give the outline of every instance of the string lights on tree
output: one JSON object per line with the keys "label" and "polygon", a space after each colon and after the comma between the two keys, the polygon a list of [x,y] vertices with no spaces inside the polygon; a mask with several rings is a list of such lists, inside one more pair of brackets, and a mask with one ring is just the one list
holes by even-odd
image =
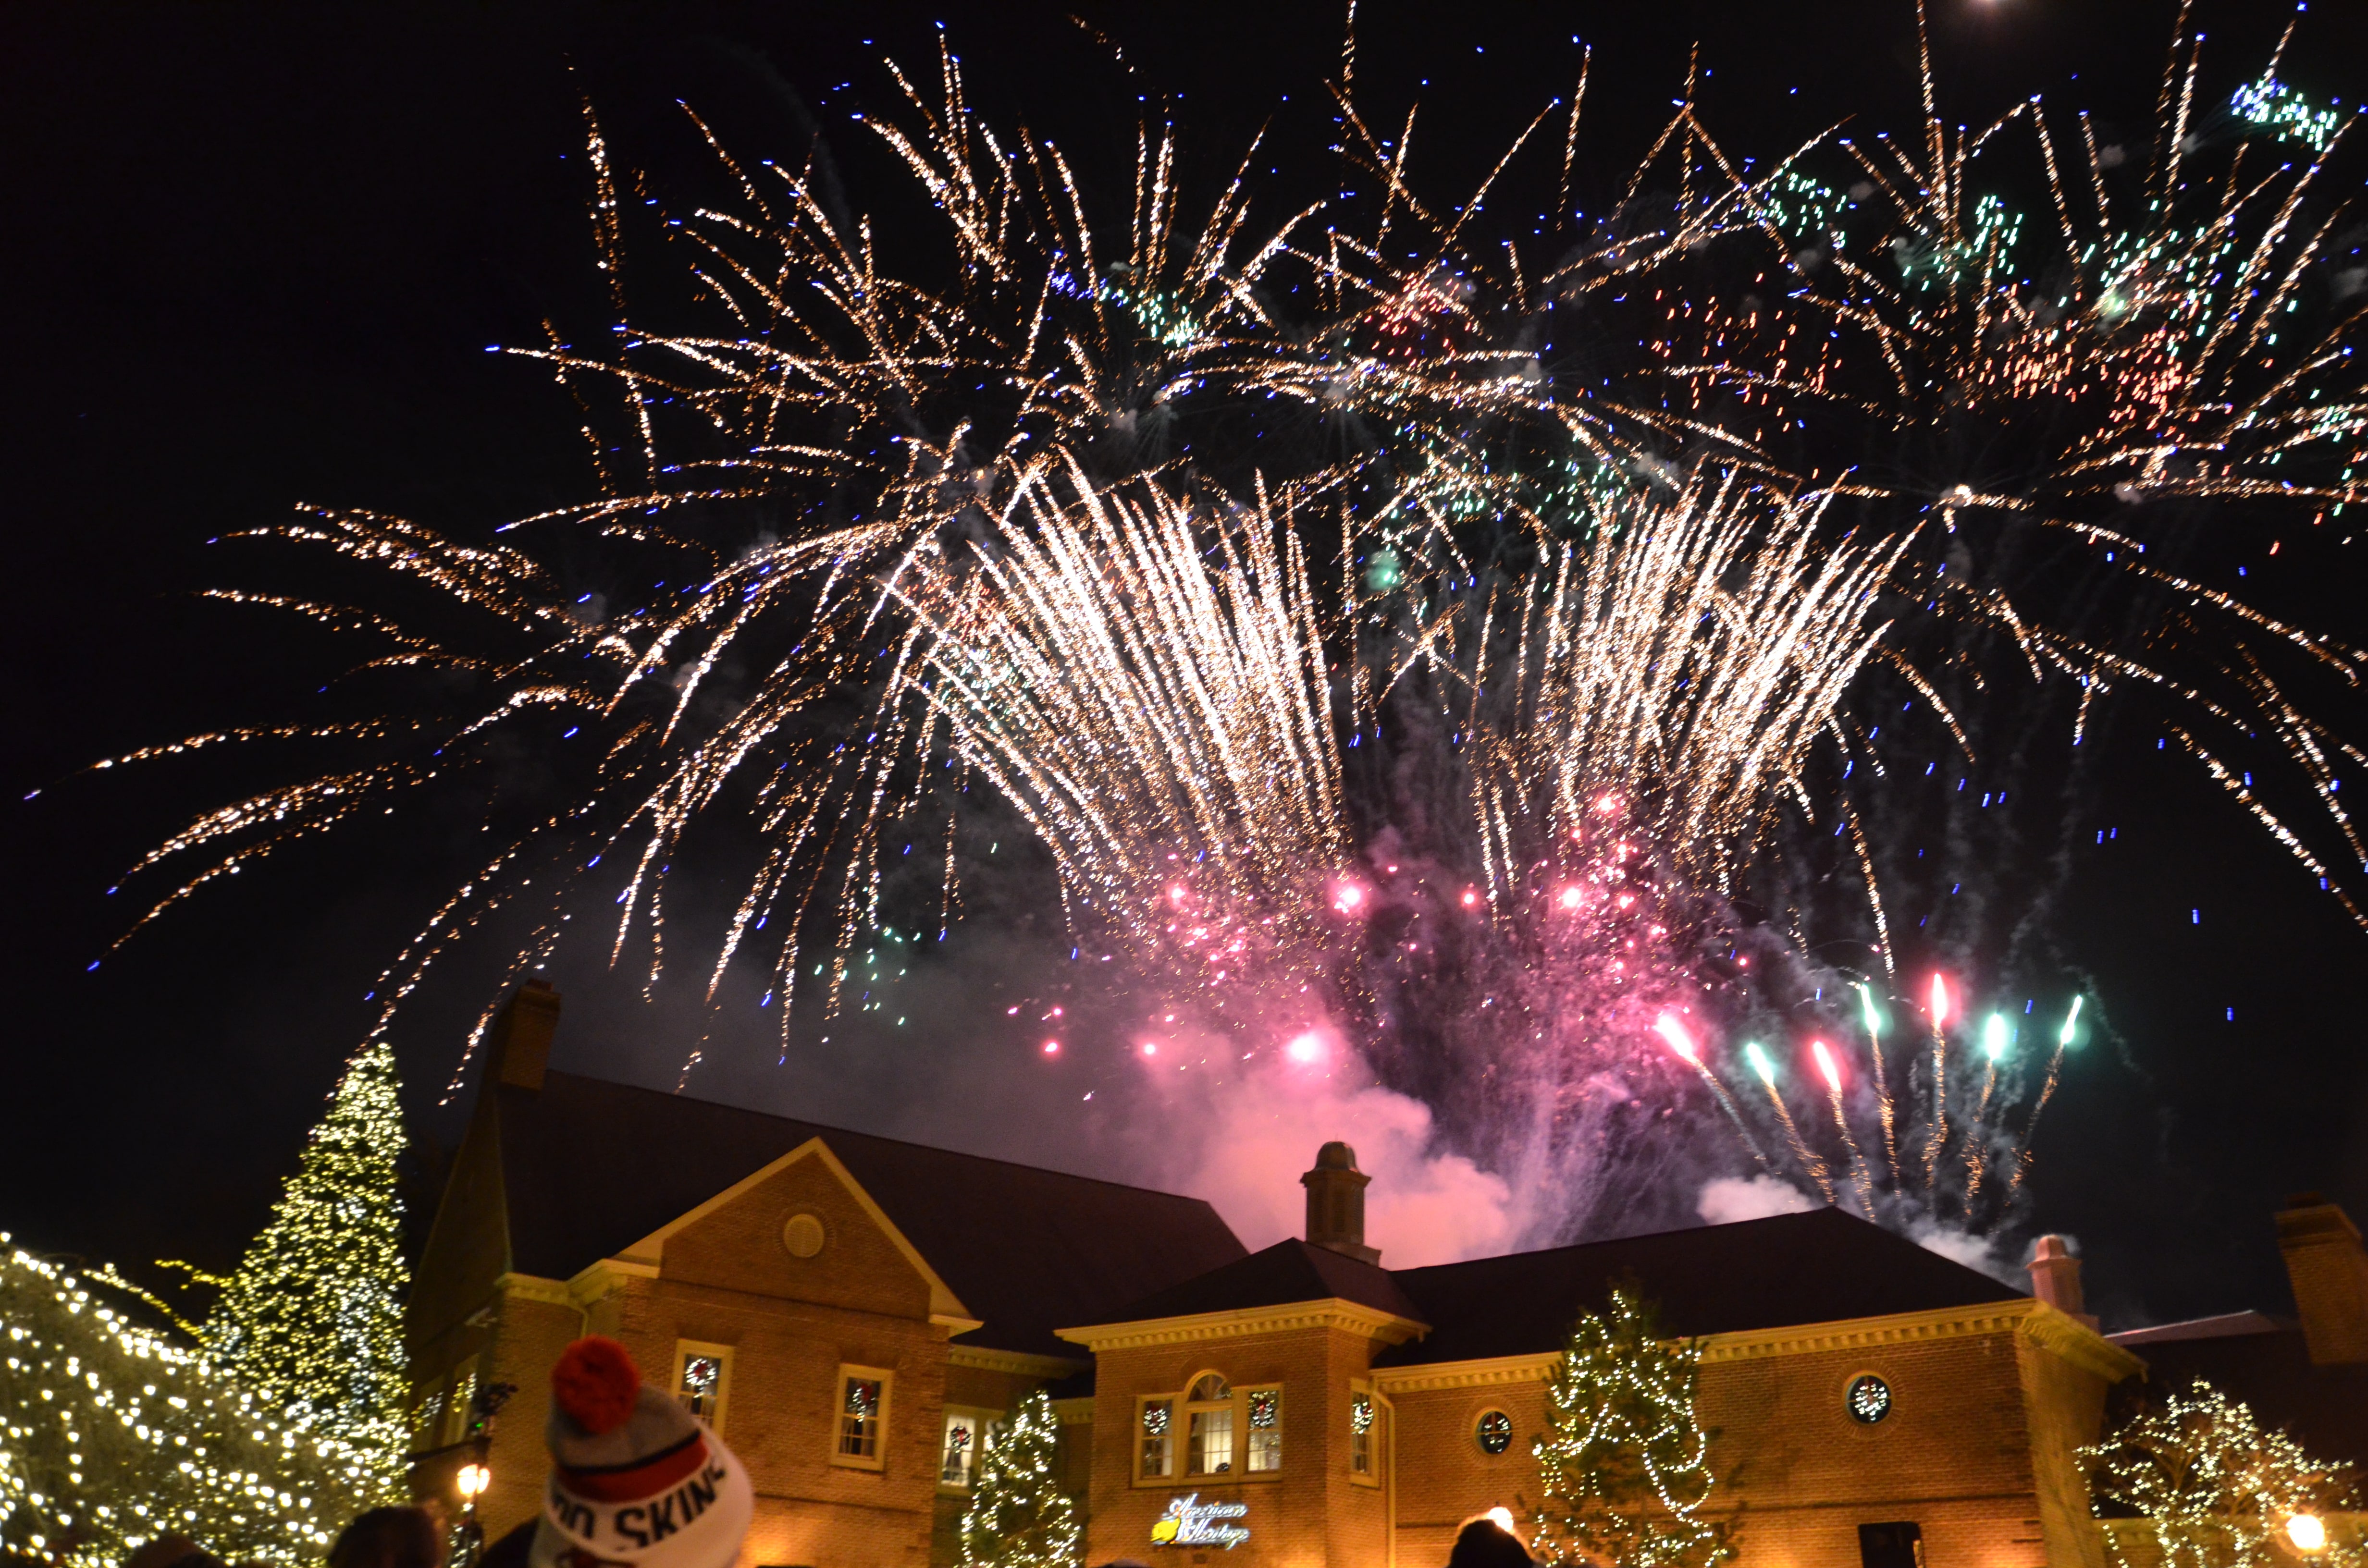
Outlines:
{"label": "string lights on tree", "polygon": [[[2263,1427],[2249,1406],[2199,1380],[2135,1416],[2106,1441],[2079,1450],[2102,1515],[2142,1519],[2152,1538],[2153,1550],[2140,1553],[2150,1568],[2240,1568],[2304,1558],[2351,1568],[2368,1560],[2357,1535],[2328,1528],[2328,1516],[2354,1511],[2359,1503],[2340,1467],[2315,1459],[2288,1435]],[[2115,1563],[2134,1568],[2135,1560],[2121,1532],[2109,1528],[2105,1538]]]}
{"label": "string lights on tree", "polygon": [[263,1399],[231,1383],[201,1356],[121,1315],[82,1278],[32,1254],[0,1250],[0,1561],[45,1562],[54,1568],[113,1568],[139,1543],[167,1531],[191,1538],[225,1562],[266,1562],[292,1568],[319,1562],[338,1528],[381,1492],[372,1460],[333,1437],[284,1424]]}
{"label": "string lights on tree", "polygon": [[1615,1290],[1606,1312],[1582,1314],[1548,1384],[1549,1433],[1533,1443],[1543,1485],[1533,1549],[1546,1563],[1616,1568],[1713,1568],[1736,1555],[1713,1525],[1700,1517],[1715,1483],[1709,1461],[1710,1437],[1695,1418],[1700,1344],[1662,1342],[1650,1309],[1626,1290]]}
{"label": "string lights on tree", "polygon": [[409,1286],[402,1254],[395,1162],[404,1143],[395,1062],[383,1039],[366,1045],[350,1062],[324,1119],[310,1134],[300,1166],[202,1328],[205,1347],[228,1373],[295,1424],[342,1440],[362,1457],[388,1501],[400,1494],[408,1436],[404,1414],[406,1360],[402,1334],[402,1303]]}
{"label": "string lights on tree", "polygon": [[964,1568],[1078,1568],[1083,1540],[1073,1502],[1059,1489],[1055,1471],[1058,1422],[1048,1395],[1040,1391],[1027,1397],[1010,1426],[984,1448],[972,1499],[961,1521],[960,1533]]}

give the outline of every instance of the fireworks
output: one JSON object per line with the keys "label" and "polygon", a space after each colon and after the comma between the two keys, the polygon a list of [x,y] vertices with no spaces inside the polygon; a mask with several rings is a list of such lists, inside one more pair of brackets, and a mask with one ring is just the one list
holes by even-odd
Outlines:
{"label": "fireworks", "polygon": [[[270,737],[342,747],[345,762],[199,817],[142,865],[193,865],[148,915],[301,838],[400,815],[429,790],[479,793],[490,846],[378,985],[381,1031],[438,960],[502,912],[521,929],[513,972],[547,961],[599,899],[611,962],[666,962],[670,877],[737,889],[705,969],[711,1003],[734,967],[762,974],[786,1054],[793,1011],[868,1009],[919,945],[947,937],[990,865],[964,834],[988,810],[1047,851],[1068,930],[1123,970],[1167,1024],[1178,1008],[1304,1063],[1339,1035],[1372,1070],[1433,1101],[1451,1142],[1569,1190],[1640,1137],[1656,1035],[1709,1091],[1751,1160],[1775,1168],[1704,1040],[1807,1026],[1846,1183],[1870,1215],[1903,1201],[1986,1223],[2014,1199],[2079,1009],[2066,1018],[2032,1113],[2009,1134],[2025,1070],[1986,1025],[1979,1089],[1951,1080],[1949,1035],[1964,998],[1930,980],[1930,1051],[1888,1063],[1878,1002],[1900,967],[1887,905],[1915,888],[1916,747],[1965,755],[2013,691],[2069,689],[2076,744],[2101,697],[2151,693],[2180,742],[2351,908],[2333,862],[2255,787],[2235,751],[2263,736],[2298,773],[2349,866],[2368,858],[2339,801],[2337,763],[2367,761],[2292,694],[2296,681],[2355,687],[2367,659],[2205,580],[2180,543],[2197,509],[2343,523],[2367,413],[2323,189],[2346,129],[2263,74],[2231,100],[2235,153],[2208,178],[2188,145],[2199,69],[2183,38],[2157,163],[2141,169],[2078,120],[2084,161],[2036,99],[1971,136],[1928,109],[1917,142],[1820,140],[1759,174],[1715,142],[1685,98],[1612,212],[1589,224],[1572,207],[1578,104],[1549,106],[1467,200],[1420,195],[1411,127],[1383,137],[1343,84],[1337,146],[1368,193],[1267,216],[1246,154],[1202,176],[1172,125],[1142,127],[1132,190],[1106,202],[1052,144],[985,123],[947,51],[932,88],[865,122],[906,170],[940,244],[928,268],[899,271],[805,169],[742,159],[698,125],[737,204],[673,211],[591,135],[594,236],[619,316],[598,348],[554,335],[530,353],[586,405],[598,496],[467,544],[399,518],[324,512],[278,532],[441,596],[459,615],[415,619],[290,598],[237,594],[381,642],[347,687],[377,705],[360,719],[197,736],[139,759]],[[687,257],[707,329],[657,331],[632,318],[624,255],[648,240]],[[1975,184],[2009,129],[2027,134],[2053,208],[2051,240]],[[1834,1202],[1832,1166],[1794,1119],[1766,1047],[1743,1047],[1795,1168]],[[713,821],[754,824],[749,859],[718,870],[698,834]],[[1534,233],[1483,235],[1481,212],[1536,187]],[[1855,985],[1868,1060],[1861,1076],[1824,998]],[[1787,892],[1840,867],[1865,903],[1839,913]],[[548,759],[552,788],[512,801],[501,783],[519,751]],[[552,537],[598,540],[598,579],[580,581]],[[1837,934],[1864,962],[1805,957]],[[1879,1171],[1851,1122],[1880,1122]]]}

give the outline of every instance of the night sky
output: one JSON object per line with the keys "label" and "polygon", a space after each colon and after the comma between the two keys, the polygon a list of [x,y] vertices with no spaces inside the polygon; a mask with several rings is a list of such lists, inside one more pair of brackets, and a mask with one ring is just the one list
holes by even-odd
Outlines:
{"label": "night sky", "polygon": [[[663,185],[677,97],[754,156],[853,142],[850,108],[888,100],[883,54],[927,67],[943,20],[986,114],[1089,149],[1132,121],[1131,86],[1172,94],[1190,134],[1231,149],[1266,120],[1325,116],[1320,85],[1338,57],[1337,11],[1266,3],[1076,7],[1140,69],[1131,78],[1061,6],[12,6],[0,10],[0,452],[10,699],[0,762],[6,1093],[0,1104],[0,1227],[40,1247],[139,1266],[167,1256],[225,1267],[256,1227],[372,1010],[360,1000],[381,965],[446,888],[461,851],[394,854],[363,837],[315,846],[208,892],[89,971],[138,912],[106,892],[141,853],[194,812],[274,772],[265,756],[78,776],[93,759],[226,724],[289,721],[345,664],[343,644],[194,597],[199,588],[282,581],[270,546],[206,540],[282,520],[296,502],[371,507],[465,533],[589,494],[570,407],[531,365],[484,347],[536,341],[541,321],[600,309],[584,202],[580,92]],[[2118,835],[2077,869],[2056,934],[2109,1025],[2073,1064],[2037,1142],[2038,1226],[2078,1235],[2108,1326],[2287,1302],[2268,1214],[2291,1191],[2319,1187],[2368,1219],[2368,937],[2206,783],[2130,731],[2091,807]],[[1767,158],[1842,116],[1912,128],[1914,13],[1909,3],[1724,6],[1362,5],[1359,83],[1429,103],[1440,187],[1476,177],[1536,105],[1570,85],[1582,36],[1596,51],[1588,119],[1650,136],[1700,42],[1706,114],[1737,149]],[[2144,124],[2173,7],[2099,0],[1937,0],[1935,41],[1950,102],[1967,119],[2039,90]],[[994,1030],[838,1078],[734,1059],[701,1093],[1089,1170],[1093,1151],[904,1108],[920,1076],[1000,1075],[1025,1045]],[[669,1086],[683,1052],[681,1014],[573,975],[557,1063]],[[474,1000],[461,984],[407,1018],[398,1038],[428,1176],[461,1107],[437,1107]],[[2368,10],[2328,6],[2283,74],[2317,97],[2368,97]],[[2200,6],[2224,70],[2255,69],[2286,17],[2268,6]],[[2368,642],[2358,572],[2300,590],[2314,627]],[[879,166],[848,152],[848,199],[860,209]]]}

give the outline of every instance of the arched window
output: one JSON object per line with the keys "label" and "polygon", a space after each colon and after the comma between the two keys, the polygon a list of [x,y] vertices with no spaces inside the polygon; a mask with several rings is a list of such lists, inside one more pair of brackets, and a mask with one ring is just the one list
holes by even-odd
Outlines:
{"label": "arched window", "polygon": [[1221,1375],[1210,1371],[1194,1380],[1187,1395],[1187,1474],[1192,1476],[1230,1474],[1235,1469],[1235,1412],[1231,1388]]}

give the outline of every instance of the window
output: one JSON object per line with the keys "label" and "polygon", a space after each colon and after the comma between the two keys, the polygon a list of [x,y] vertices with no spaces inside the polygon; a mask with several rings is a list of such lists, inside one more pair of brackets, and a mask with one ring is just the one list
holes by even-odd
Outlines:
{"label": "window", "polygon": [[965,1487],[969,1486],[985,1432],[985,1424],[976,1414],[966,1412],[949,1412],[946,1418],[939,1480],[941,1485]]}
{"label": "window", "polygon": [[1489,1410],[1479,1415],[1474,1427],[1474,1441],[1484,1454],[1493,1457],[1504,1454],[1512,1446],[1513,1427],[1509,1415],[1501,1410]]}
{"label": "window", "polygon": [[451,1392],[444,1412],[442,1445],[460,1443],[469,1436],[477,1384],[476,1367],[473,1359],[455,1375]]}
{"label": "window", "polygon": [[1154,1394],[1139,1399],[1135,1482],[1142,1485],[1180,1476],[1208,1481],[1278,1477],[1282,1467],[1284,1391],[1275,1384],[1236,1389],[1222,1373],[1207,1371],[1193,1378],[1182,1394]]}
{"label": "window", "polygon": [[1350,1444],[1349,1449],[1349,1468],[1353,1475],[1369,1476],[1374,1473],[1373,1450],[1373,1429],[1376,1418],[1376,1411],[1372,1396],[1364,1392],[1352,1392],[1349,1404]]}
{"label": "window", "polygon": [[894,1373],[885,1369],[851,1366],[840,1367],[836,1434],[832,1463],[849,1467],[877,1470],[884,1468],[885,1430],[889,1418]]}
{"label": "window", "polygon": [[1861,1524],[1858,1528],[1862,1568],[1924,1568],[1925,1557],[1919,1525],[1914,1521]]}
{"label": "window", "polygon": [[1174,1403],[1171,1399],[1144,1401],[1141,1416],[1141,1476],[1145,1479],[1167,1477],[1173,1473],[1173,1430]]}
{"label": "window", "polygon": [[1247,1430],[1245,1468],[1251,1472],[1277,1471],[1281,1468],[1281,1410],[1280,1387],[1247,1390],[1244,1396]]}
{"label": "window", "polygon": [[1854,1421],[1870,1426],[1884,1420],[1891,1412],[1893,1401],[1891,1391],[1881,1378],[1869,1374],[1853,1378],[1846,1392],[1846,1407]]}
{"label": "window", "polygon": [[729,1390],[733,1349],[729,1346],[677,1339],[676,1347],[673,1392],[679,1403],[713,1429],[723,1430]]}
{"label": "window", "polygon": [[1231,1388],[1220,1375],[1212,1372],[1196,1380],[1189,1392],[1187,1408],[1188,1474],[1192,1476],[1231,1474],[1235,1466],[1235,1412]]}

